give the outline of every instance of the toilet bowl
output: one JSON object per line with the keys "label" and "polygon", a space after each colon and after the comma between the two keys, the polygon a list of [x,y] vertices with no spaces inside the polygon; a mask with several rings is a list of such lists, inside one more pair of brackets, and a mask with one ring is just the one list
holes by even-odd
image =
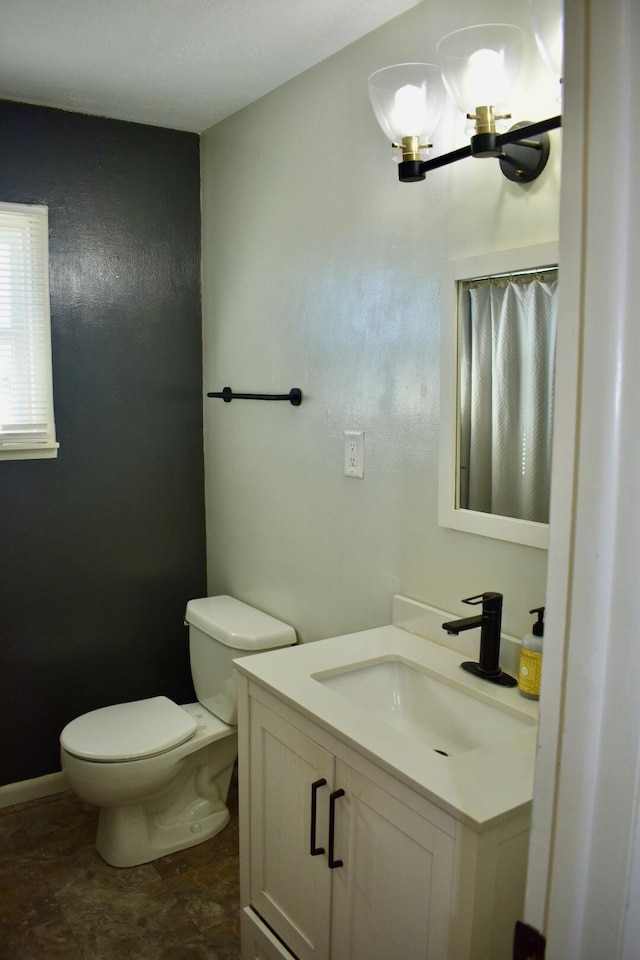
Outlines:
{"label": "toilet bowl", "polygon": [[95,847],[106,862],[117,867],[134,866],[200,843],[218,833],[229,821],[227,795],[237,751],[234,657],[296,643],[295,631],[287,625],[230,597],[212,597],[188,602],[186,620],[189,625],[191,666],[198,702],[180,706],[164,696],[99,708],[70,721],[60,734],[61,764],[70,787],[80,798],[100,808]]}

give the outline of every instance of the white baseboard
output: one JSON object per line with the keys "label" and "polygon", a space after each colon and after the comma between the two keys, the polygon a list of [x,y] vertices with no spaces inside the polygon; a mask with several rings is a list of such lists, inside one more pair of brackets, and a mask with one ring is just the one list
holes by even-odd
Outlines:
{"label": "white baseboard", "polygon": [[28,780],[7,784],[0,787],[0,808],[46,797],[65,792],[71,789],[62,771]]}

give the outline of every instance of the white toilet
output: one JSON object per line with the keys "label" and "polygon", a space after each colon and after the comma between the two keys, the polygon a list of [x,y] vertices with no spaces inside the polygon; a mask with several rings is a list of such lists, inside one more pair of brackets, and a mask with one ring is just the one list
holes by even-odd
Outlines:
{"label": "white toilet", "polygon": [[218,833],[228,822],[227,794],[237,752],[235,678],[232,660],[238,657],[296,643],[295,631],[290,626],[231,597],[221,596],[190,600],[186,610],[192,675],[198,703],[179,706],[164,696],[100,708],[80,716],[66,725],[60,736],[62,769],[71,788],[80,798],[100,808],[96,846],[104,861],[119,867],[138,865],[201,842]]}

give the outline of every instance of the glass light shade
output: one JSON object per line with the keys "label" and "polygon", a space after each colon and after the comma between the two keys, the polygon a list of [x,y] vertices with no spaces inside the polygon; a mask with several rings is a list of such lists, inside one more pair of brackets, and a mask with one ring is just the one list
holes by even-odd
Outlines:
{"label": "glass light shade", "polygon": [[440,69],[435,64],[417,63],[408,63],[388,67],[378,70],[369,77],[369,95],[376,118],[387,138],[393,143],[399,143],[404,137],[418,137],[421,144],[427,144],[439,120],[444,99],[444,90]]}
{"label": "glass light shade", "polygon": [[563,70],[563,0],[531,0],[530,10],[533,28],[538,48],[545,62],[555,77],[560,80]]}
{"label": "glass light shade", "polygon": [[449,34],[441,39],[437,47],[439,60],[446,89],[452,99],[463,113],[473,113],[479,106],[491,106],[498,112],[506,112],[523,63],[524,33],[519,27],[508,24],[485,24],[462,29]]}

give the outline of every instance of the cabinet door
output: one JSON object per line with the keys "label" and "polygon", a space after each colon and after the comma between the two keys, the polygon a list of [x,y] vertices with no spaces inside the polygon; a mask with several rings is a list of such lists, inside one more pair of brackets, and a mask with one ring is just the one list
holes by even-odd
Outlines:
{"label": "cabinet door", "polygon": [[[333,787],[335,761],[332,755],[263,705],[251,700],[250,772],[251,780],[250,844],[251,905],[300,960],[325,960],[329,957],[331,894],[331,873],[327,865],[328,796]],[[310,849],[315,826],[316,848],[324,851],[313,856]],[[314,793],[316,800],[315,816],[311,818]]]}
{"label": "cabinet door", "polygon": [[338,761],[336,768],[336,785],[346,792],[335,804],[336,837],[334,858],[343,860],[343,866],[333,870],[333,928],[331,950],[332,960],[446,960],[451,910],[454,857],[454,839],[369,779]]}

